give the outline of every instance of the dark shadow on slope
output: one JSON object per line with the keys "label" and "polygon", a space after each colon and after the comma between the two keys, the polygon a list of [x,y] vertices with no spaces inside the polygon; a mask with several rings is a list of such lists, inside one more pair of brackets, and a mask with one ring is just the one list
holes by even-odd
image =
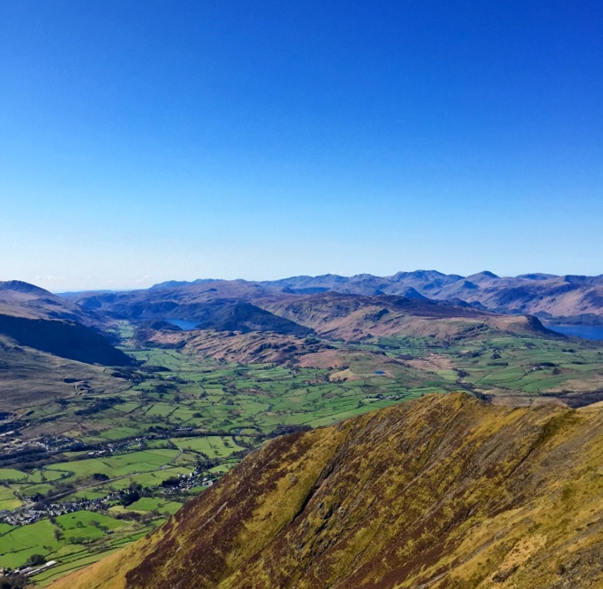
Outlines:
{"label": "dark shadow on slope", "polygon": [[106,338],[95,330],[74,322],[34,319],[4,315],[0,315],[0,332],[16,341],[19,345],[26,346],[64,358],[91,364],[98,364],[110,366],[121,366],[130,365],[135,362],[128,356],[111,345]]}

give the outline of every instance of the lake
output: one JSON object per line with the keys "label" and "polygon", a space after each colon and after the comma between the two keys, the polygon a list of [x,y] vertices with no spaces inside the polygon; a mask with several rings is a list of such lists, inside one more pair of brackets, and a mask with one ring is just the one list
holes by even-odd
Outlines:
{"label": "lake", "polygon": [[556,332],[571,336],[577,336],[585,339],[598,340],[603,340],[603,326],[579,325],[551,325],[545,324],[545,327]]}
{"label": "lake", "polygon": [[165,321],[182,329],[186,331],[195,329],[198,322],[194,321],[183,320],[177,319],[164,319]]}

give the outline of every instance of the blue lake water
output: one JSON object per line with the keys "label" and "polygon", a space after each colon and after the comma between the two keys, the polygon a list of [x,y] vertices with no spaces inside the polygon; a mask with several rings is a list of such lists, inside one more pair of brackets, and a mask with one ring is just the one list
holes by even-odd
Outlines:
{"label": "blue lake water", "polygon": [[183,320],[177,319],[164,319],[165,321],[174,325],[181,328],[181,329],[186,331],[195,329],[198,322],[194,321]]}
{"label": "blue lake water", "polygon": [[544,325],[549,329],[565,335],[576,336],[586,339],[597,340],[603,340],[603,326],[570,325]]}

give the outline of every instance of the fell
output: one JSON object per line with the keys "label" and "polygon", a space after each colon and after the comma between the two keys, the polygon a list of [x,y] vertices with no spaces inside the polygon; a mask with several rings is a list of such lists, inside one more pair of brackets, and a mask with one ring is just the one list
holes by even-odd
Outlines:
{"label": "fell", "polygon": [[576,411],[553,403],[527,408],[492,406],[461,394],[433,395],[355,418],[334,426],[279,438],[248,457],[219,483],[185,506],[163,526],[150,535],[109,558],[53,584],[52,589],[275,589],[404,589],[496,589],[558,589],[603,587],[603,408],[596,404]]}

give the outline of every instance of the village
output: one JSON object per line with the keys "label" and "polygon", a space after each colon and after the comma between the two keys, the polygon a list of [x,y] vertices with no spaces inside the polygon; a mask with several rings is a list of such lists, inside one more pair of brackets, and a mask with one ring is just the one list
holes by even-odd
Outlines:
{"label": "village", "polygon": [[[70,513],[83,510],[92,511],[105,511],[115,505],[121,505],[127,507],[143,496],[154,497],[159,495],[170,496],[184,494],[196,487],[210,488],[218,478],[217,474],[207,472],[200,468],[188,475],[178,475],[165,481],[156,487],[144,487],[136,486],[112,492],[101,498],[93,499],[81,499],[59,503],[40,501],[29,506],[25,506],[8,513],[0,514],[0,522],[15,526],[20,526],[32,524],[45,518],[51,518]],[[137,514],[134,510],[131,514]]]}

